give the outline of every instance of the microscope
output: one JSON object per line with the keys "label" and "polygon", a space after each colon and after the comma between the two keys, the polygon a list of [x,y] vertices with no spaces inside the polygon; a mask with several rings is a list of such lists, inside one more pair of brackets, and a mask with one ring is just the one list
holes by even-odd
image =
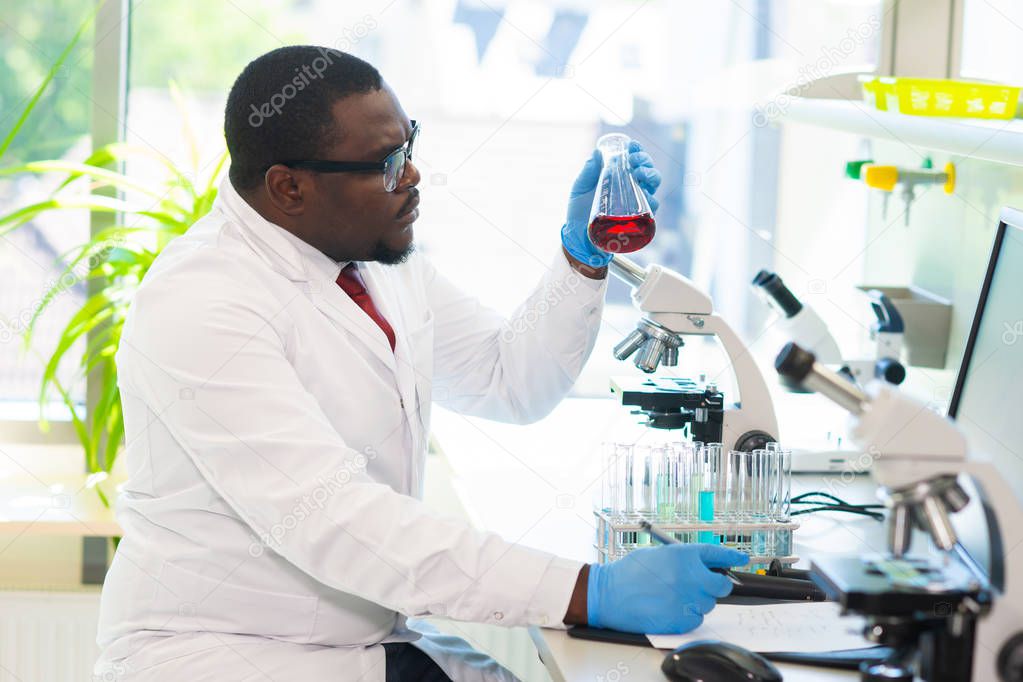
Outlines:
{"label": "microscope", "polygon": [[[850,434],[859,447],[876,458],[870,471],[889,510],[887,553],[871,556],[829,557],[812,560],[811,576],[844,611],[866,617],[865,638],[892,648],[893,654],[885,663],[862,663],[861,681],[984,682],[1023,682],[1023,571],[1010,558],[1023,552],[1023,508],[1001,472],[989,462],[969,457],[966,439],[953,423],[881,381],[873,381],[863,389],[821,364],[813,354],[790,342],[778,355],[775,368],[785,379],[827,397],[850,413]],[[953,519],[971,503],[967,488],[976,491],[985,527],[989,561],[985,570],[959,538]],[[929,554],[909,555],[915,528],[929,538]]]}
{"label": "microscope", "polygon": [[632,301],[644,315],[634,330],[614,348],[615,358],[624,360],[634,355],[634,364],[645,374],[653,374],[660,365],[676,366],[684,336],[715,336],[728,354],[740,396],[738,401],[729,405],[714,383],[700,384],[688,379],[672,377],[615,377],[611,383],[611,390],[627,406],[646,416],[648,427],[667,429],[689,428],[693,440],[722,443],[724,449],[752,451],[778,439],[778,428],[772,401],[766,382],[753,357],[734,330],[714,311],[710,297],[682,275],[659,265],[644,268],[622,255],[616,255],[610,264],[611,272],[632,287]]}
{"label": "microscope", "polygon": [[837,342],[824,322],[815,310],[798,299],[775,272],[760,270],[752,281],[752,290],[781,316],[774,324],[781,334],[814,354],[820,363],[841,367],[838,371],[861,385],[874,378],[882,379],[894,385],[902,384],[907,372],[900,361],[905,329],[903,320],[898,310],[888,296],[876,289],[866,291],[875,319],[870,328],[870,338],[874,342],[873,357],[861,358],[844,358]]}

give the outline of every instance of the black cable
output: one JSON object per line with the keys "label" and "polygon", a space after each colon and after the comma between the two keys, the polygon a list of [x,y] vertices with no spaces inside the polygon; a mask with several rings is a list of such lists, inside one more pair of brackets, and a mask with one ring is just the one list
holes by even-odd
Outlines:
{"label": "black cable", "polygon": [[[793,497],[789,502],[794,505],[817,505],[809,508],[796,510],[791,512],[791,516],[802,515],[821,511],[842,512],[866,516],[878,521],[883,521],[885,517],[883,513],[874,510],[884,509],[884,504],[851,504],[834,495],[821,491],[811,491]],[[824,498],[824,501],[809,498]]]}
{"label": "black cable", "polygon": [[882,513],[863,509],[855,507],[847,507],[839,505],[824,505],[822,506],[803,509],[790,512],[791,516],[803,515],[811,513],[823,511],[834,512],[844,512],[859,515],[866,516],[878,521],[883,521],[885,517]]}
{"label": "black cable", "polygon": [[793,497],[790,502],[797,503],[814,503],[809,501],[803,502],[807,498],[817,496],[826,498],[832,500],[834,503],[845,506],[853,506],[865,508],[884,508],[884,504],[872,503],[854,505],[843,500],[829,493],[821,491],[810,491]]}

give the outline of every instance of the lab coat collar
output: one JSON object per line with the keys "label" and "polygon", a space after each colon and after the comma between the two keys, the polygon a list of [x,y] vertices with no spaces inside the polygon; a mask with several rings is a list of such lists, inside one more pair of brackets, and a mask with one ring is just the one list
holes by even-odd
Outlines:
{"label": "lab coat collar", "polygon": [[244,235],[257,252],[271,268],[294,281],[306,281],[324,278],[335,280],[347,262],[337,262],[280,226],[267,220],[240,195],[225,174],[220,186],[216,203],[226,213],[237,219],[244,229]]}
{"label": "lab coat collar", "polygon": [[[239,195],[226,175],[220,186],[215,206],[238,224],[242,236],[259,256],[270,268],[291,280],[302,284],[302,288],[317,308],[357,336],[379,359],[397,375],[396,361],[386,336],[376,323],[335,283],[341,270],[348,262],[337,262],[283,228],[267,220]],[[374,275],[367,276],[367,268],[360,267],[370,295],[386,317],[397,312],[392,305],[380,306],[380,283]],[[387,318],[394,328],[396,321]]]}

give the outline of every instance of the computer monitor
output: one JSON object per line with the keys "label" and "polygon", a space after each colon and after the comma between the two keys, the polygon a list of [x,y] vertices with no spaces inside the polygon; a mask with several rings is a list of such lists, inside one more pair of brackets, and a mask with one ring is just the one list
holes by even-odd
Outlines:
{"label": "computer monitor", "polygon": [[[1019,500],[1023,501],[1023,212],[1006,208],[1002,213],[949,408],[949,415],[966,435],[970,449],[970,458],[991,461],[1004,476]],[[983,546],[979,525],[983,520],[977,505],[972,503],[955,525],[968,552],[989,571],[989,548]],[[1002,523],[1019,523],[1017,519],[1003,519]]]}

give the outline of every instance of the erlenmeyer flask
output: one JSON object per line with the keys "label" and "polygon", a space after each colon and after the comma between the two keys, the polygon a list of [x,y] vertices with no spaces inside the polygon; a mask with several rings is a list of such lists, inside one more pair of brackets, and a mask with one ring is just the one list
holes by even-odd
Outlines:
{"label": "erlenmeyer flask", "polygon": [[655,232],[655,222],[647,199],[630,172],[628,156],[629,137],[616,132],[602,136],[597,142],[597,147],[601,153],[603,162],[591,210],[588,234],[590,241],[598,248],[608,253],[629,253],[641,249],[651,241]]}

